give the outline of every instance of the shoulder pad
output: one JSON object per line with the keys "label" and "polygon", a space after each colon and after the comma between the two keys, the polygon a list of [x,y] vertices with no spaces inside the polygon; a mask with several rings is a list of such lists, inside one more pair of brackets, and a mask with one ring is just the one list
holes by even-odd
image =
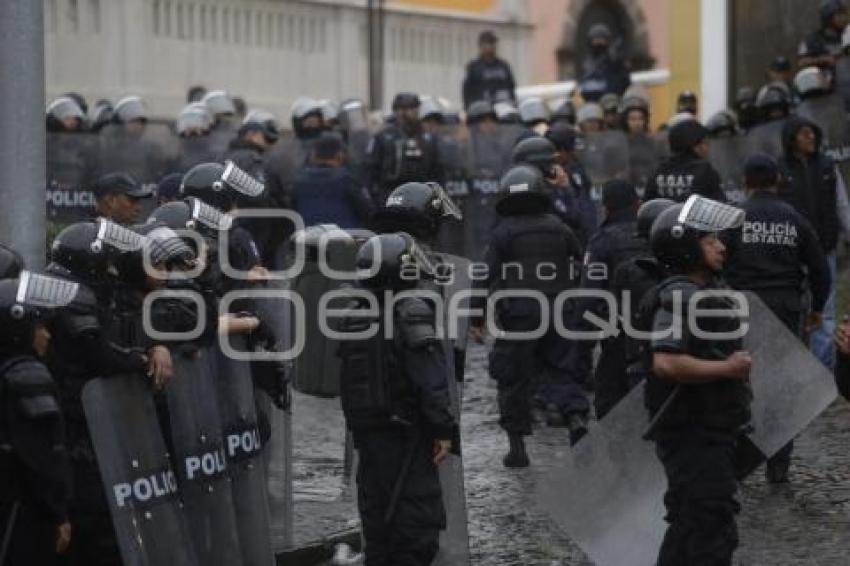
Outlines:
{"label": "shoulder pad", "polygon": [[435,315],[434,310],[429,303],[419,298],[406,298],[396,306],[396,317],[399,333],[405,345],[411,348],[419,348],[429,346],[438,342],[435,324]]}
{"label": "shoulder pad", "polygon": [[670,310],[674,301],[682,300],[686,306],[692,295],[701,289],[698,285],[684,276],[673,276],[662,282],[659,286],[659,302],[661,307]]}
{"label": "shoulder pad", "polygon": [[5,371],[3,378],[8,385],[11,396],[24,416],[35,419],[58,416],[61,412],[55,395],[55,384],[49,372],[44,364],[33,358],[23,358],[22,360],[12,365]]}

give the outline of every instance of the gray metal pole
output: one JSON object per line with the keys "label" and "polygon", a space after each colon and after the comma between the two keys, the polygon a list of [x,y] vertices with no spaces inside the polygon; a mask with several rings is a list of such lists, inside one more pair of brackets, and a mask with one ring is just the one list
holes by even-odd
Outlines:
{"label": "gray metal pole", "polygon": [[46,230],[45,179],[46,143],[44,111],[45,87],[43,0],[3,0],[3,7],[0,11],[0,125],[0,233],[0,242],[11,246],[24,256],[28,268],[38,268],[44,266]]}

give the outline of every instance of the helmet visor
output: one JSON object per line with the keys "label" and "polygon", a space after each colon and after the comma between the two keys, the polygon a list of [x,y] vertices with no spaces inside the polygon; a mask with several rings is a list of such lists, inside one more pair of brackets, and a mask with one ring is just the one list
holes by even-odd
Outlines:
{"label": "helmet visor", "polygon": [[72,302],[76,296],[79,289],[79,284],[74,282],[50,276],[33,273],[25,270],[20,275],[16,299],[18,303],[38,307],[53,308],[66,306]]}
{"label": "helmet visor", "polygon": [[680,223],[699,231],[706,232],[718,232],[743,226],[745,215],[744,210],[696,195],[692,195],[686,202],[678,218]]}
{"label": "helmet visor", "polygon": [[264,185],[249,175],[237,166],[231,161],[227,161],[222,180],[234,190],[249,197],[257,197],[261,195],[265,189]]}

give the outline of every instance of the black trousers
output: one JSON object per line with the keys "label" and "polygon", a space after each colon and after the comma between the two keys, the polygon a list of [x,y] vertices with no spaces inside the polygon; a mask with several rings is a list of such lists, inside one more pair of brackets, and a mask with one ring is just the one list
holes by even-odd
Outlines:
{"label": "black trousers", "polygon": [[25,503],[18,506],[15,518],[14,526],[10,524],[11,515],[14,504],[10,502],[2,502],[0,506],[0,540],[6,535],[8,529],[12,528],[7,554],[1,566],[50,566],[57,563],[58,558],[56,554],[57,528],[56,524],[33,506]]}
{"label": "black trousers", "polygon": [[72,529],[72,538],[68,553],[63,559],[62,566],[113,566],[122,564],[120,553],[110,512],[99,470],[96,462],[83,458],[71,461],[74,478],[74,493],[69,512]]}
{"label": "black trousers", "polygon": [[664,498],[667,513],[665,518],[669,525],[658,556],[658,566],[731,566],[734,551],[739,544],[735,517],[741,508],[734,497],[737,490],[735,458],[735,434],[711,431],[697,426],[684,426],[674,430],[659,431],[656,441],[657,453],[664,467],[668,482],[668,488]]}
{"label": "black trousers", "polygon": [[[439,549],[439,534],[446,526],[446,517],[438,471],[432,460],[433,439],[427,434],[407,429],[398,428],[385,430],[355,431],[354,440],[359,455],[359,466],[357,471],[358,503],[366,546],[366,566],[426,566],[431,564]],[[387,517],[395,489],[402,475],[402,486],[391,516]]]}

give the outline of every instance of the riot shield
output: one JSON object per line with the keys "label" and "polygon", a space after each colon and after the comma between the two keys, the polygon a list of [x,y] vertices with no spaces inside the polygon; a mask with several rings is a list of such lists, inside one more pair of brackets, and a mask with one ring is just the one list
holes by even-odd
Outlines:
{"label": "riot shield", "polygon": [[464,231],[464,255],[474,261],[480,261],[484,256],[484,252],[489,241],[491,232],[498,219],[495,205],[498,201],[499,179],[493,176],[482,176],[470,178],[471,194],[467,197],[463,211],[464,217],[463,223]]}
{"label": "riot shield", "polygon": [[801,101],[796,110],[798,116],[814,122],[822,131],[824,147],[828,149],[839,145],[847,139],[847,116],[842,97],[836,93],[812,98]]}
{"label": "riot shield", "polygon": [[46,192],[47,208],[47,219],[56,223],[67,224],[91,218],[95,215],[95,197],[90,188],[96,177],[98,138],[90,133],[65,133],[49,132],[47,136]]}
{"label": "riot shield", "polygon": [[178,154],[172,172],[185,173],[198,164],[217,161],[218,157],[211,148],[209,136],[194,136],[177,139],[178,149]]}
{"label": "riot shield", "polygon": [[784,152],[782,136],[782,131],[787,120],[785,119],[780,119],[757,125],[753,129],[749,131],[746,137],[746,141],[745,158],[757,152],[765,153],[778,160],[782,158]]}
{"label": "riot shield", "polygon": [[648,134],[628,135],[629,178],[641,195],[650,179],[657,169],[660,162],[658,149],[656,141]]}
{"label": "riot shield", "polygon": [[[651,443],[641,438],[648,425],[648,414],[643,405],[643,387],[636,387],[571,450],[558,455],[557,462],[538,485],[538,494],[542,505],[552,517],[582,548],[597,564],[608,566],[628,566],[654,563],[665,531],[663,499],[666,485],[663,469]],[[754,356],[750,379],[753,391],[751,441],[766,455],[772,455],[805,428],[837,395],[833,377],[811,354],[803,343],[784,326],[757,297],[748,293],[749,325],[744,347]]]}
{"label": "riot shield", "polygon": [[228,566],[242,564],[231,485],[228,475],[223,433],[223,423],[218,404],[210,351],[186,346],[172,351],[175,379],[170,382],[166,390],[176,471],[185,513],[196,554],[201,564]]}
{"label": "riot shield", "polygon": [[595,194],[599,195],[603,185],[609,181],[616,179],[628,179],[630,170],[629,141],[624,132],[613,130],[586,134],[582,135],[582,144],[577,153],[579,160],[584,167],[593,184]]}
{"label": "riot shield", "polygon": [[[469,276],[469,261],[464,258],[442,254],[434,254],[437,265],[447,267],[451,274],[443,273],[450,283],[442,286],[444,305],[443,329],[445,333],[444,343],[449,361],[448,367],[455,370],[449,377],[449,389],[453,414],[459,425],[461,417],[462,385],[464,372],[466,341],[469,330],[469,319],[465,317],[458,317],[456,312],[450,307],[451,299],[460,292],[471,288],[472,282]],[[469,564],[469,543],[468,524],[461,443],[457,450],[458,454],[452,454],[441,464],[439,471],[444,503],[447,516],[447,528],[441,532],[439,552],[433,564],[444,566],[457,566]],[[452,317],[459,321],[457,337],[453,339],[450,332]],[[469,299],[459,302],[459,308],[469,308]]]}
{"label": "riot shield", "polygon": [[843,55],[837,59],[835,67],[835,79],[834,77],[836,91],[841,95],[845,109],[850,113],[850,55]]}
{"label": "riot shield", "polygon": [[[469,158],[470,145],[469,132],[465,129],[456,125],[447,125],[442,127],[441,133],[438,139],[438,146],[441,164],[444,176],[444,189],[462,212],[470,193],[467,165]],[[449,250],[453,253],[463,253],[464,237],[463,223],[456,221],[449,221],[441,224],[437,239],[441,249]]]}
{"label": "riot shield", "polygon": [[751,410],[753,431],[749,435],[754,444],[766,455],[772,455],[794,438],[834,401],[838,394],[833,375],[808,350],[805,344],[779,321],[757,296],[747,292],[750,313],[749,330],[744,341],[744,346],[753,356],[753,369],[751,376],[753,399]]}
{"label": "riot shield", "polygon": [[[232,486],[232,492],[239,539],[244,565],[269,565],[275,563],[272,549],[266,479],[262,454],[263,444],[257,412],[249,362],[232,359],[216,346],[211,357],[214,362],[218,400],[224,426],[224,443]],[[246,351],[244,338],[230,336],[230,340],[237,351]]]}
{"label": "riot shield", "polygon": [[730,202],[740,202],[744,201],[743,182],[743,169],[746,140],[743,136],[735,136],[710,139],[708,160],[717,171],[721,178],[721,186]]}
{"label": "riot shield", "polygon": [[195,557],[188,527],[179,503],[178,485],[158,423],[152,393],[141,376],[125,376],[93,379],[84,386],[82,401],[106,494],[123,562],[126,566],[191,566],[200,564]]}
{"label": "riot shield", "polygon": [[[320,225],[296,234],[291,238],[291,246],[305,246],[305,265],[293,283],[292,290],[302,298],[306,307],[305,336],[305,347],[295,361],[295,389],[306,394],[322,397],[333,398],[339,396],[339,359],[336,355],[335,346],[323,335],[319,323],[318,309],[320,301],[325,294],[339,287],[343,281],[333,280],[321,272],[320,263],[335,271],[353,273],[357,248],[356,241],[347,233],[332,225]],[[333,302],[335,309],[341,306]]]}

